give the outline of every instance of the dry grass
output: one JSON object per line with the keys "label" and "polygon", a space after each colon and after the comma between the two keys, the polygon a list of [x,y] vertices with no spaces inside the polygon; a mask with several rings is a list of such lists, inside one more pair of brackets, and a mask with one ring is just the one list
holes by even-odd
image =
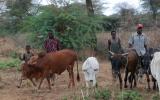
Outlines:
{"label": "dry grass", "polygon": [[[42,89],[38,91],[35,91],[35,89],[32,85],[30,81],[27,80],[23,82],[22,88],[19,89],[15,86],[17,85],[19,81],[18,80],[20,77],[20,73],[15,70],[17,69],[14,69],[0,70],[0,75],[2,78],[3,84],[0,84],[1,89],[0,94],[1,100],[61,100],[65,98],[67,98],[67,100],[82,100],[81,91],[82,88],[85,94],[85,90],[84,88],[85,84],[82,69],[81,71],[81,67],[82,63],[80,61],[79,65],[81,80],[81,81],[79,84],[76,80],[76,86],[77,87],[68,89],[67,84],[68,86],[68,74],[66,71],[57,77],[55,84],[55,85],[50,92],[48,89],[48,88],[46,80],[44,82],[42,86]],[[111,67],[109,62],[105,61],[100,61],[100,71],[98,74],[97,78],[99,89],[109,88],[108,89],[112,92],[111,96],[112,94],[111,100],[116,100],[116,98],[119,92],[121,92],[125,91],[127,89],[123,89],[122,91],[119,89],[119,83],[118,81],[114,82],[112,81],[111,72]],[[152,96],[156,94],[156,91],[152,91],[148,92],[145,88],[147,82],[144,78],[143,84],[138,84],[138,87],[133,90],[137,90],[143,96],[144,100],[151,100]],[[76,76],[76,66],[74,69],[75,74]],[[124,77],[124,74],[121,75]],[[2,83],[1,80],[0,83]]]}
{"label": "dry grass", "polygon": [[[160,47],[160,29],[156,28],[154,30],[154,28],[146,31],[144,30],[143,34],[144,32],[148,38],[148,45],[149,47],[153,47],[155,48]],[[97,46],[98,44],[98,49],[102,50],[106,50],[107,48],[107,42],[110,37],[111,39],[110,32],[106,32],[108,33],[101,33],[97,34],[98,43]],[[125,32],[121,30],[122,31],[117,31],[118,37],[120,37],[122,46],[123,48],[127,48],[128,46],[128,41],[131,35],[137,31],[134,32],[126,31]]]}

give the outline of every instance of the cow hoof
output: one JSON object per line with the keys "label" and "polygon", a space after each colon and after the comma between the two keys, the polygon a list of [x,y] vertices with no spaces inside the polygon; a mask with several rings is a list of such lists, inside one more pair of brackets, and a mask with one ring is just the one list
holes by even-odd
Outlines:
{"label": "cow hoof", "polygon": [[120,90],[122,90],[122,86],[120,86]]}
{"label": "cow hoof", "polygon": [[127,84],[126,86],[125,84],[124,88],[128,88]]}
{"label": "cow hoof", "polygon": [[156,86],[153,86],[153,90],[156,90]]}
{"label": "cow hoof", "polygon": [[131,90],[134,88],[130,87]]}
{"label": "cow hoof", "polygon": [[51,86],[54,86],[54,84],[51,84]]}
{"label": "cow hoof", "polygon": [[20,86],[17,86],[17,88],[20,88]]}
{"label": "cow hoof", "polygon": [[148,93],[151,89],[149,88],[147,88]]}

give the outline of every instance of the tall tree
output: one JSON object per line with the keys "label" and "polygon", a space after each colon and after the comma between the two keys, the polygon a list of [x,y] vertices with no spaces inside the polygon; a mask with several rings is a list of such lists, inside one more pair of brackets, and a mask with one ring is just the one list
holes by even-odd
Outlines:
{"label": "tall tree", "polygon": [[10,20],[11,24],[10,22],[10,27],[12,31],[13,32],[17,32],[20,28],[22,25],[23,19],[27,16],[30,9],[29,9],[31,5],[31,1],[33,0],[7,0],[7,1],[6,5],[8,10],[9,16],[8,16]]}
{"label": "tall tree", "polygon": [[154,19],[155,23],[157,18],[158,12],[160,12],[160,0],[141,0],[143,8],[147,9],[148,11],[152,13],[153,21]]}
{"label": "tall tree", "polygon": [[120,17],[121,21],[121,25],[124,27],[129,27],[129,25],[134,24],[132,21],[133,15],[134,17],[135,10],[132,6],[125,2],[121,2],[123,3],[118,3],[115,7],[117,11],[121,18]]}
{"label": "tall tree", "polygon": [[92,0],[86,0],[86,6],[88,13],[89,16],[93,16],[94,15],[94,11],[92,3]]}

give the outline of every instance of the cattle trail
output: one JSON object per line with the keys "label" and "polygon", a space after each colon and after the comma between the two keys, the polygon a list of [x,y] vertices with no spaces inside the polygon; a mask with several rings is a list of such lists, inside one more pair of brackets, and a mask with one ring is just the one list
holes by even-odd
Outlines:
{"label": "cattle trail", "polygon": [[[7,69],[3,70],[0,70],[1,81],[0,82],[0,100],[61,100],[66,97],[69,98],[66,100],[71,100],[73,99],[75,95],[81,97],[82,99],[82,95],[81,90],[85,85],[84,76],[82,70],[82,62],[79,62],[79,71],[81,80],[79,84],[76,80],[75,83],[75,88],[68,88],[68,80],[69,80],[68,76],[68,72],[66,71],[59,76],[57,76],[54,87],[52,85],[52,89],[50,92],[48,89],[48,85],[46,81],[47,80],[45,80],[41,89],[37,91],[35,91],[35,88],[34,88],[29,80],[24,81],[21,88],[18,88],[16,87],[19,81],[18,80],[20,77],[20,72],[17,72],[16,68]],[[112,100],[115,100],[115,95],[117,95],[120,91],[119,87],[119,83],[114,84],[114,83],[112,80],[111,67],[109,62],[105,61],[99,61],[100,65],[99,72],[97,75],[97,80],[99,88],[103,88],[105,87],[109,88],[112,92]],[[146,84],[137,84],[137,88],[133,89],[134,90],[138,90],[143,96],[144,100],[151,100],[153,95],[154,95],[159,92],[153,91],[148,92],[145,87],[146,85],[147,84],[145,78],[142,82]],[[74,67],[74,70],[76,76],[76,67]],[[122,77],[124,80],[124,76],[122,73]],[[124,87],[122,91],[126,90],[124,89]],[[84,93],[85,93],[84,89],[83,92]]]}

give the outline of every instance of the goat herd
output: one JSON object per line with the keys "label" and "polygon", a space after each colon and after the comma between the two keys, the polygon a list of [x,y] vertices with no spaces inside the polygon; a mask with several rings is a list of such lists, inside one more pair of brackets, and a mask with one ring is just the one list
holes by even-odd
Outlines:
{"label": "goat herd", "polygon": [[[68,49],[64,49],[53,53],[46,53],[42,52],[38,54],[31,57],[29,61],[22,64],[21,68],[22,74],[19,86],[18,86],[20,89],[23,79],[28,79],[32,82],[35,87],[36,85],[37,84],[33,81],[40,79],[40,83],[38,87],[39,90],[44,79],[47,79],[49,89],[51,89],[51,80],[54,80],[56,74],[59,75],[66,70],[68,71],[69,75],[69,82],[68,87],[75,86],[74,79],[74,70],[73,70],[75,62],[77,66],[77,81],[80,81],[79,71],[78,64],[78,57],[76,52],[72,50]],[[150,48],[149,48],[144,56],[143,61],[142,59],[143,64],[142,65],[144,66],[139,66],[139,59],[136,53],[136,51],[131,49],[127,50],[127,53],[119,54],[114,53],[110,51],[108,52],[111,54],[111,58],[114,62],[112,67],[112,71],[113,75],[114,76],[119,78],[120,86],[120,90],[123,87],[121,73],[120,69],[125,68],[124,88],[127,88],[127,82],[128,80],[130,84],[130,88],[136,87],[138,78],[146,73],[148,86],[149,90],[150,88],[150,74],[152,77],[153,85],[153,89],[157,89],[157,84],[158,82],[158,87],[160,87],[160,51],[159,53],[156,49]],[[96,58],[97,57],[88,57],[84,62],[82,66],[82,71],[83,69],[84,76],[86,83],[86,87],[91,87],[88,85],[91,85],[88,83],[91,83],[92,87],[95,87],[97,82],[96,81],[96,74],[98,73],[99,69],[99,63]]]}

